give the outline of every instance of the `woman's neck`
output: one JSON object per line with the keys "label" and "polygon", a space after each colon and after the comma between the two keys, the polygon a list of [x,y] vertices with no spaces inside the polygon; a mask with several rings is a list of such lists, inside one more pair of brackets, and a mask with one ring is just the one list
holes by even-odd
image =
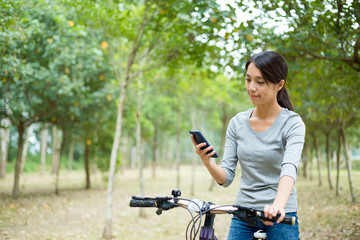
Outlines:
{"label": "woman's neck", "polygon": [[256,106],[255,110],[253,112],[252,117],[265,120],[266,119],[276,118],[280,113],[282,109],[282,107],[277,103],[275,104],[263,106]]}

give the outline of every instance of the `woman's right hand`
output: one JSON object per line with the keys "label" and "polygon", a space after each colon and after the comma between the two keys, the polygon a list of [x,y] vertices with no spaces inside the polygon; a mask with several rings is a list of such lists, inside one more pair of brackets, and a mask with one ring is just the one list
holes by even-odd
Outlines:
{"label": "woman's right hand", "polygon": [[210,146],[204,149],[200,149],[206,145],[206,143],[205,142],[198,144],[196,142],[193,135],[191,135],[191,139],[193,144],[194,144],[196,151],[196,152],[200,157],[202,160],[204,164],[208,164],[210,161],[210,157],[214,155],[217,152],[214,150],[209,153],[206,152],[208,152],[214,148],[213,146]]}
{"label": "woman's right hand", "polygon": [[202,159],[203,163],[208,170],[211,175],[215,180],[215,181],[221,185],[225,183],[227,177],[225,171],[213,161],[210,160],[210,157],[216,153],[215,150],[207,154],[212,148],[213,150],[213,146],[210,146],[204,149],[200,149],[205,146],[206,146],[206,143],[203,143],[197,144],[193,136],[194,135],[191,135],[191,139],[196,149],[196,152],[200,157]]}

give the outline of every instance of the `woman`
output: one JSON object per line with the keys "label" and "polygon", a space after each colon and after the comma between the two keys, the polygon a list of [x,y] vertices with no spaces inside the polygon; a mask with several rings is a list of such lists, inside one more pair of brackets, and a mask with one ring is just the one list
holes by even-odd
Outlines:
{"label": "woman", "polygon": [[278,239],[299,239],[299,229],[297,221],[295,226],[279,224],[284,218],[285,213],[296,217],[297,209],[296,189],[294,185],[296,180],[304,142],[305,132],[305,126],[300,116],[294,112],[285,86],[288,69],[285,59],[277,53],[272,51],[268,51],[252,56],[246,63],[246,90],[255,108],[239,113],[231,119],[227,131],[224,155],[220,166],[216,165],[210,158],[216,151],[205,154],[214,147],[211,146],[203,150],[199,149],[206,144],[196,144],[192,135],[192,141],[196,148],[196,152],[200,157],[210,173],[217,183],[225,187],[230,185],[235,175],[236,165],[239,160],[241,171],[240,189],[236,199],[236,204],[264,211],[266,217],[271,218],[280,213],[281,217],[274,223],[257,221],[255,225],[251,226],[235,217],[232,220],[227,240],[244,239],[251,239],[254,232],[261,229],[266,232],[269,240]]}

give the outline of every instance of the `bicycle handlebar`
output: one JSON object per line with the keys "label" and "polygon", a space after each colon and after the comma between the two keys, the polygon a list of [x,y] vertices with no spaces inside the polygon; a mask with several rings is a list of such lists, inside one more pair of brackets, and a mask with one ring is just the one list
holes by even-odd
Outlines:
{"label": "bicycle handlebar", "polygon": [[[266,218],[263,211],[257,211],[257,217],[263,220],[268,221],[275,222],[280,218],[281,214],[278,213],[277,216],[276,216],[271,219]],[[296,219],[296,217],[288,215],[285,215],[285,217],[281,222],[281,223],[291,225],[295,225]]]}
{"label": "bicycle handlebar", "polygon": [[[204,211],[213,214],[232,214],[236,216],[240,219],[246,221],[257,218],[266,221],[276,222],[281,215],[279,214],[271,219],[265,217],[264,212],[250,208],[234,205],[217,205],[210,203],[206,204],[202,201],[199,201],[203,203],[201,207],[195,203],[199,210],[198,212]],[[167,210],[181,206],[189,209],[189,203],[194,203],[194,200],[184,199],[177,198],[177,196],[173,197],[157,197],[153,198],[149,197],[143,197],[133,196],[130,202],[130,207],[155,207],[159,209],[158,214],[161,214],[161,210]],[[294,225],[296,220],[295,216],[286,215],[284,219],[281,223],[290,225]]]}

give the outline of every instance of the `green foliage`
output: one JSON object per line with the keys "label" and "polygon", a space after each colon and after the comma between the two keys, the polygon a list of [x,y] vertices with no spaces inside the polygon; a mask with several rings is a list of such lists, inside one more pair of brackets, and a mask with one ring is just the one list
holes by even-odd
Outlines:
{"label": "green foliage", "polygon": [[[307,127],[308,137],[312,135],[319,138],[326,132],[338,129],[344,123],[348,129],[356,129],[359,125],[359,101],[355,96],[359,95],[359,78],[360,64],[359,57],[360,41],[359,28],[360,24],[359,17],[359,1],[327,1],[319,0],[309,1],[287,0],[278,0],[276,1],[254,1],[237,3],[238,8],[244,13],[253,14],[246,19],[241,19],[237,27],[233,30],[232,37],[237,34],[242,41],[233,47],[238,50],[245,52],[245,56],[254,52],[269,50],[276,50],[284,56],[289,65],[289,72],[287,80],[287,86],[295,109],[302,117]],[[351,141],[358,141],[358,136]],[[354,135],[352,131],[348,131],[350,135]],[[233,69],[238,70],[235,66],[231,65]]]}
{"label": "green foliage", "polygon": [[[13,123],[25,122],[25,127],[34,122],[51,120],[56,121],[53,117],[60,116],[65,112],[72,111],[71,106],[76,102],[78,97],[83,95],[87,88],[88,78],[92,73],[87,70],[99,67],[91,62],[98,61],[99,50],[87,47],[91,41],[85,42],[86,34],[81,27],[74,27],[74,21],[70,19],[55,5],[35,1],[35,3],[29,2],[14,10],[18,16],[4,33],[1,43],[7,47],[2,49],[1,88],[1,98],[0,103],[3,116],[8,116]],[[84,52],[88,55],[82,57]]]}
{"label": "green foliage", "polygon": [[[169,141],[175,138],[177,131],[181,132],[181,149],[186,153],[188,145],[187,131],[194,127],[206,130],[207,135],[214,136],[216,144],[220,144],[220,136],[224,123],[238,112],[249,108],[251,104],[244,89],[244,62],[255,52],[266,50],[277,50],[286,57],[290,70],[287,84],[295,109],[303,118],[309,131],[315,133],[337,128],[340,121],[346,121],[351,143],[359,140],[355,130],[359,125],[359,85],[358,58],[359,22],[357,1],[338,2],[330,1],[242,1],[232,4],[221,4],[217,1],[124,1],[102,0],[87,1],[53,0],[12,1],[4,0],[0,4],[0,118],[9,117],[14,127],[20,124],[26,127],[35,122],[52,122],[64,131],[64,152],[68,151],[71,136],[82,146],[90,140],[90,158],[98,157],[97,163],[103,171],[107,169],[114,134],[120,87],[128,70],[130,78],[123,117],[123,135],[133,144],[135,140],[135,115],[137,111],[137,94],[141,93],[141,123],[143,140],[152,146],[156,135],[159,148],[166,148]],[[137,54],[133,60],[131,51],[138,43]],[[12,159],[16,155],[15,147],[9,152]],[[128,162],[122,154],[118,164]],[[83,155],[83,149],[78,149],[76,154]]]}

